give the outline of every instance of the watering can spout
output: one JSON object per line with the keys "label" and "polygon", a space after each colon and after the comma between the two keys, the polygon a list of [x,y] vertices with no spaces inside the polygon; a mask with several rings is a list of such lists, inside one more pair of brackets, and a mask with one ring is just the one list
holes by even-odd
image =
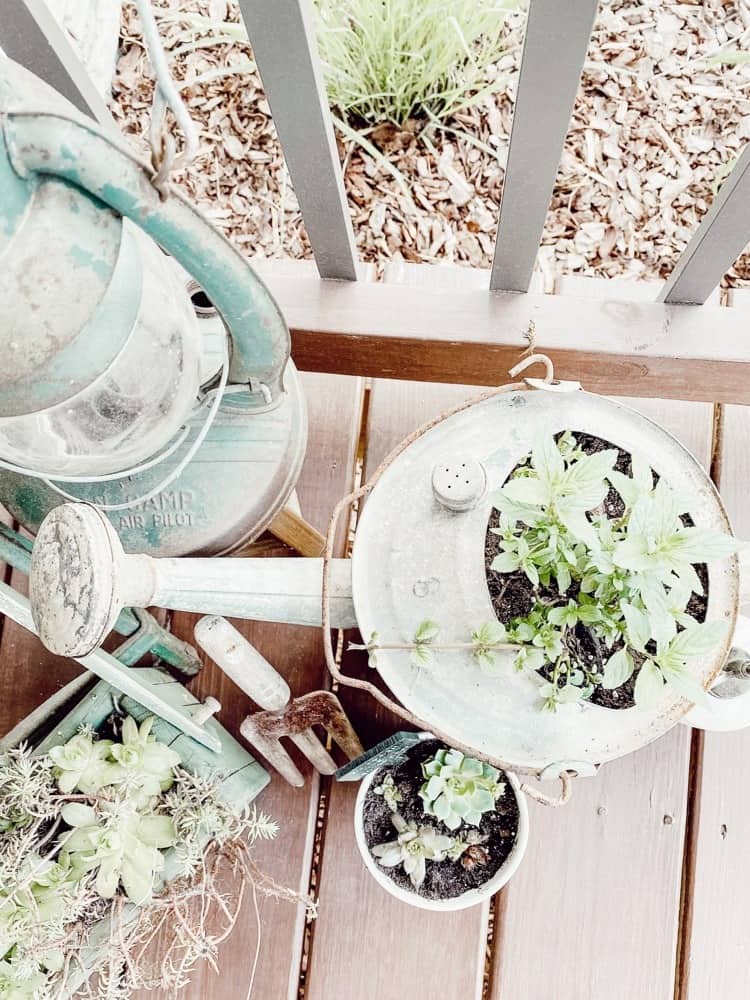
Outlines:
{"label": "watering can spout", "polygon": [[[75,503],[58,506],[44,520],[35,541],[30,574],[30,595],[33,619],[42,642],[51,651],[64,656],[85,656],[102,643],[124,606],[144,607],[154,605],[175,610],[194,611],[240,618],[316,626],[322,624],[322,595],[323,559],[296,558],[233,558],[217,560],[210,558],[156,559],[146,555],[126,555],[117,535],[107,518],[92,505]],[[331,625],[343,628],[357,627],[352,600],[350,562],[340,558],[332,562],[330,587]]]}

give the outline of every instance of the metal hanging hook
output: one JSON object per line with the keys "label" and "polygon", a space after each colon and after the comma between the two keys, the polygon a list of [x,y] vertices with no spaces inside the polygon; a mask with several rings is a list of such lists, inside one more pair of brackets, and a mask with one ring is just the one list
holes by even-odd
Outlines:
{"label": "metal hanging hook", "polygon": [[[144,43],[156,78],[149,135],[152,165],[154,169],[153,184],[162,199],[167,197],[169,190],[169,181],[172,171],[184,167],[195,158],[199,147],[198,130],[189,113],[170,74],[165,53],[150,0],[134,0],[141,21]],[[171,110],[184,138],[184,146],[180,154],[176,153],[174,140],[166,129],[166,107]]]}

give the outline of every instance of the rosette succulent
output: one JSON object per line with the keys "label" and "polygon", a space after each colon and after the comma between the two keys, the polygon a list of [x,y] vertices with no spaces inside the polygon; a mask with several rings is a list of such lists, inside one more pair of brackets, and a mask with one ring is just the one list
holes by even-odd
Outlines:
{"label": "rosette succulent", "polygon": [[60,790],[66,794],[78,789],[85,794],[93,794],[113,779],[113,764],[107,760],[112,741],[95,739],[91,731],[82,731],[63,744],[50,749],[49,756],[55,765],[55,772]]}
{"label": "rosette succulent", "polygon": [[[239,810],[219,793],[223,778],[219,772],[195,774],[180,765],[180,756],[151,735],[152,719],[139,725],[127,716],[122,723],[121,742],[101,738],[87,727],[63,744],[43,754],[23,745],[0,752],[0,1000],[43,1000],[68,994],[67,972],[81,960],[87,969],[104,961],[117,972],[116,996],[127,996],[143,982],[144,968],[134,965],[129,943],[138,936],[139,918],[123,920],[120,911],[123,901],[146,907],[162,892],[164,876],[181,876],[159,901],[162,921],[166,912],[176,915],[175,937],[167,946],[168,954],[179,952],[182,972],[199,957],[199,948],[185,966],[185,928],[193,945],[197,940],[182,914],[194,900],[201,899],[201,934],[206,933],[206,952],[221,938],[203,929],[203,920],[215,897],[226,917],[234,919],[222,900],[233,900],[232,892],[219,894],[206,870],[206,851],[227,847],[227,858],[244,858],[249,843],[276,835],[277,825],[253,808]],[[102,921],[111,921],[105,953],[100,959],[95,936]]]}
{"label": "rosette succulent", "polygon": [[398,811],[398,807],[404,798],[395,783],[393,776],[390,774],[386,774],[381,785],[373,787],[373,793],[377,795],[381,795],[393,814]]}
{"label": "rosette succulent", "polygon": [[60,856],[61,863],[83,873],[96,872],[96,891],[104,898],[112,898],[121,882],[130,902],[141,905],[151,897],[155,875],[163,868],[164,858],[160,850],[172,846],[175,841],[174,823],[170,817],[161,814],[141,815],[125,801],[113,800],[107,803],[101,803],[98,811],[91,806],[80,803],[67,803],[62,810],[62,818],[74,831],[66,837]]}
{"label": "rosette succulent", "polygon": [[110,744],[109,754],[115,765],[109,780],[114,783],[123,784],[133,791],[140,791],[146,796],[156,795],[170,788],[174,779],[173,768],[180,763],[180,756],[167,746],[158,742],[150,733],[154,719],[150,717],[144,720],[139,727],[131,717],[127,717],[122,725],[121,743]]}
{"label": "rosette succulent", "polygon": [[418,889],[424,881],[426,874],[426,861],[443,861],[454,845],[454,838],[440,834],[431,826],[419,825],[414,821],[406,821],[398,812],[391,815],[392,822],[398,834],[398,839],[372,847],[371,852],[383,867],[394,867],[402,865],[414,888]]}
{"label": "rosette succulent", "polygon": [[47,977],[40,971],[21,967],[18,962],[3,960],[0,964],[0,999],[5,1000],[35,1000],[40,995],[39,991],[45,986]]}
{"label": "rosette succulent", "polygon": [[439,819],[451,830],[455,830],[463,823],[478,826],[484,813],[494,810],[496,802],[504,790],[504,784],[500,780],[500,771],[483,762],[466,756],[458,750],[444,748],[422,764],[422,772],[426,780],[419,792],[424,804],[424,812]]}

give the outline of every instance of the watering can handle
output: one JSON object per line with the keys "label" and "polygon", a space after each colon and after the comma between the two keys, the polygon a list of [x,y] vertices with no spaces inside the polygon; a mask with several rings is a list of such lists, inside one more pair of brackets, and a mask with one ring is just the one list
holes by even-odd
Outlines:
{"label": "watering can handle", "polygon": [[152,185],[152,171],[123,145],[113,140],[102,129],[81,116],[15,111],[5,114],[2,125],[14,171],[23,177],[33,174],[57,176],[92,195],[132,221],[175,258],[199,283],[221,316],[232,338],[229,385],[248,386],[247,406],[266,406],[279,400],[283,394],[282,378],[290,352],[290,335],[278,305],[245,258],[182,196],[173,191],[164,201]]}
{"label": "watering can handle", "polygon": [[736,731],[750,726],[750,618],[740,614],[736,622],[731,651],[724,669],[715,680],[709,692],[710,706],[695,705],[681,721],[685,724],[694,728],[718,732]]}

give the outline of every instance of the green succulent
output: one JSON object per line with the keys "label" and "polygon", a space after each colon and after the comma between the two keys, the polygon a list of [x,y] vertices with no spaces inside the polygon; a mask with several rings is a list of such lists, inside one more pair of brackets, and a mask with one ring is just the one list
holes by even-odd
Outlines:
{"label": "green succulent", "polygon": [[114,769],[108,758],[112,740],[95,740],[95,735],[87,730],[77,734],[64,744],[50,749],[49,756],[55,765],[55,771],[60,792],[69,793],[77,789],[85,794],[93,794],[110,781]]}
{"label": "green succulent", "polygon": [[422,764],[422,773],[426,780],[419,792],[424,804],[424,812],[440,820],[451,830],[457,829],[463,823],[478,826],[484,813],[494,810],[498,798],[502,795],[505,785],[499,780],[501,771],[483,762],[466,756],[458,750],[443,748],[438,751],[434,757]]}
{"label": "green succulent", "polygon": [[161,850],[175,844],[175,830],[172,818],[162,814],[140,815],[125,799],[99,803],[99,813],[91,806],[76,802],[68,803],[62,808],[62,818],[74,830],[66,837],[60,856],[60,862],[82,873],[96,873],[96,890],[102,898],[112,898],[121,883],[130,901],[139,906],[151,899],[156,874],[163,868],[164,860]]}
{"label": "green succulent", "polygon": [[169,747],[156,741],[150,733],[154,721],[153,717],[146,718],[139,727],[131,717],[127,717],[123,723],[121,737],[123,742],[110,744],[109,755],[115,766],[109,779],[111,783],[125,785],[134,792],[139,792],[148,797],[170,789],[174,779],[173,769],[180,763],[180,756]]}
{"label": "green succulent", "polygon": [[377,795],[382,795],[386,804],[393,814],[398,811],[398,805],[402,802],[403,797],[396,784],[392,775],[389,773],[384,776],[382,783],[379,786],[373,787],[373,793]]}
{"label": "green succulent", "polygon": [[371,852],[383,867],[394,867],[402,865],[414,888],[418,889],[424,881],[426,874],[426,861],[443,861],[455,844],[454,838],[440,834],[431,826],[419,825],[414,821],[407,821],[397,812],[390,817],[398,835],[396,840],[371,847]]}
{"label": "green succulent", "polygon": [[39,995],[39,990],[44,988],[47,982],[47,976],[38,970],[20,968],[18,963],[11,960],[2,960],[0,964],[0,1000],[35,1000]]}
{"label": "green succulent", "polygon": [[[0,1000],[41,1000],[62,995],[67,967],[87,946],[89,932],[105,915],[113,916],[115,928],[122,899],[144,906],[161,887],[159,876],[166,862],[165,850],[175,848],[173,859],[185,876],[173,888],[183,901],[205,889],[206,845],[245,844],[276,835],[276,824],[253,807],[238,811],[218,794],[221,775],[197,775],[179,767],[179,756],[151,735],[152,719],[139,726],[131,718],[124,719],[121,741],[99,740],[94,730],[82,729],[65,744],[45,754],[36,754],[25,745],[0,752],[0,951]],[[118,970],[117,993],[128,994],[119,973],[129,962],[128,931],[109,939],[107,963]]]}

